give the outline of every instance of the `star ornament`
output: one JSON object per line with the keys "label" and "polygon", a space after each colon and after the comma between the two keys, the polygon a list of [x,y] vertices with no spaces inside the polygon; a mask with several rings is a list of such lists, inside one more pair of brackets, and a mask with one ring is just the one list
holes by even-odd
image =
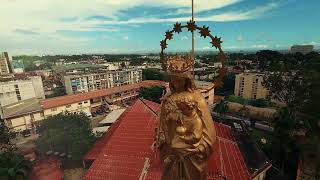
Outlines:
{"label": "star ornament", "polygon": [[216,49],[221,47],[221,42],[222,44],[221,38],[218,38],[216,35],[212,40],[211,44],[213,45],[211,46],[216,48]]}
{"label": "star ornament", "polygon": [[196,30],[197,24],[196,26],[195,21],[189,20],[191,21],[187,22],[187,25],[188,31],[194,32],[192,31]]}
{"label": "star ornament", "polygon": [[179,34],[181,31],[182,33],[182,30],[181,23],[179,23],[177,22],[174,26],[174,30],[173,28],[174,32],[175,32]]}
{"label": "star ornament", "polygon": [[173,33],[169,31],[167,31],[165,36],[167,40],[168,38],[170,41],[173,37]]}
{"label": "star ornament", "polygon": [[166,41],[162,40],[161,42],[160,40],[160,45],[162,49],[166,49],[167,48],[167,44]]}
{"label": "star ornament", "polygon": [[208,27],[203,26],[203,29],[202,27],[200,31],[201,37],[207,38],[205,37],[209,36],[210,32],[212,32],[208,29],[210,28]]}

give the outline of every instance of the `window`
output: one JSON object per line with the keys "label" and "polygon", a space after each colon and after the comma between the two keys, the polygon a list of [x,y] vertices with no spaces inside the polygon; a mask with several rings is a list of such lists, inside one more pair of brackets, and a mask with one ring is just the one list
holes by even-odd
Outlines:
{"label": "window", "polygon": [[88,102],[89,101],[84,101],[84,104],[87,104]]}
{"label": "window", "polygon": [[66,108],[70,108],[71,107],[70,103],[69,105],[66,105]]}
{"label": "window", "polygon": [[52,113],[53,111],[57,111],[57,108],[51,108]]}
{"label": "window", "polygon": [[82,105],[82,102],[81,102],[79,103],[78,104],[78,105]]}

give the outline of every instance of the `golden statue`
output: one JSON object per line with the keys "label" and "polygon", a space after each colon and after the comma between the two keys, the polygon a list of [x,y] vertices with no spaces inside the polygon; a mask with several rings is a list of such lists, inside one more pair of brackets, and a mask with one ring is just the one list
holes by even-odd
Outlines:
{"label": "golden statue", "polygon": [[159,150],[162,163],[162,180],[205,180],[207,176],[207,162],[212,152],[212,144],[214,143],[216,136],[211,115],[208,109],[207,103],[201,93],[195,87],[193,76],[193,61],[191,57],[176,56],[167,59],[165,64],[170,80],[169,84],[170,90],[164,97],[162,101],[160,119],[157,128],[156,144]]}

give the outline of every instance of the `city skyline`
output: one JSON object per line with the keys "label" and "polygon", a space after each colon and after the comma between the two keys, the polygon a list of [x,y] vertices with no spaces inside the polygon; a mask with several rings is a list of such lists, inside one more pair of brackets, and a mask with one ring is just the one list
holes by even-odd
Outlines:
{"label": "city skyline", "polygon": [[[0,7],[2,26],[0,49],[11,52],[12,55],[55,54],[115,53],[135,53],[160,52],[159,41],[164,38],[165,31],[172,29],[174,23],[178,21],[185,24],[191,17],[190,0],[173,0],[168,2],[157,0],[152,1],[140,0],[133,0],[103,1],[96,0],[76,2],[72,1],[48,0],[39,2],[35,0],[29,0],[28,3],[17,1],[3,1]],[[222,49],[230,51],[270,49],[277,50],[288,50],[291,45],[298,44],[309,44],[314,45],[316,50],[320,48],[320,38],[317,33],[320,29],[320,25],[316,23],[320,14],[317,8],[320,4],[315,0],[308,1],[308,3],[296,0],[265,0],[261,1],[239,0],[195,0],[195,8],[197,25],[208,25],[213,34],[223,38]],[[188,51],[191,47],[191,33],[184,31],[183,33],[175,34],[174,39],[169,42],[169,51]],[[212,50],[208,39],[203,40],[196,32],[196,50]]]}

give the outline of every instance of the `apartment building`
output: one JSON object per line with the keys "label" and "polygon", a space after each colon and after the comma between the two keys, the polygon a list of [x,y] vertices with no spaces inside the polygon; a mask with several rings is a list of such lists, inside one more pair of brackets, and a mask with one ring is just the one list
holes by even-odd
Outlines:
{"label": "apartment building", "polygon": [[40,76],[33,76],[35,77],[30,77],[26,79],[17,80],[13,80],[4,82],[0,82],[0,106],[4,106],[24,100],[32,98],[44,99],[45,97],[43,87],[42,80]]}
{"label": "apartment building", "polygon": [[234,92],[235,96],[238,96],[249,99],[263,99],[267,98],[268,94],[268,90],[262,85],[263,79],[263,74],[255,73],[240,73],[242,74],[237,74],[235,80],[235,88]]}
{"label": "apartment building", "polygon": [[74,94],[109,88],[119,86],[131,84],[141,82],[142,80],[142,70],[140,69],[127,69],[127,70],[105,71],[101,72],[84,74],[66,75],[64,77],[64,84],[67,94]]}

